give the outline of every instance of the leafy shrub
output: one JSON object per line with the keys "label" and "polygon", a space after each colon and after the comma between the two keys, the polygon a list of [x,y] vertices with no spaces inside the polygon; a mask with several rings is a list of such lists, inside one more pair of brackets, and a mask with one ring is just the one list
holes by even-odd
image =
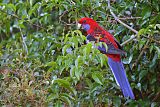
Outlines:
{"label": "leafy shrub", "polygon": [[159,85],[160,69],[158,65],[160,64],[159,32],[160,28],[159,21],[160,16],[159,9],[159,4],[158,0],[146,1],[128,1],[130,0],[123,1],[112,1],[111,3],[112,9],[120,19],[135,29],[139,30],[137,38],[123,47],[127,53],[127,57],[123,61],[133,90],[137,100],[132,100],[123,98],[122,94],[113,77],[107,64],[107,57],[94,48],[94,43],[90,43],[86,44],[86,39],[84,35],[87,35],[82,31],[76,30],[76,24],[79,18],[86,16],[87,17],[91,17],[97,21],[103,27],[113,32],[114,36],[122,43],[130,38],[134,33],[130,31],[122,25],[116,22],[110,12],[107,6],[107,2],[103,0],[88,1],[88,0],[77,1],[67,0],[29,0],[0,0],[0,42],[0,63],[1,67],[0,72],[0,105],[3,106],[83,106],[81,107],[94,106],[150,106],[154,107],[158,106],[160,99],[159,100],[160,90]]}

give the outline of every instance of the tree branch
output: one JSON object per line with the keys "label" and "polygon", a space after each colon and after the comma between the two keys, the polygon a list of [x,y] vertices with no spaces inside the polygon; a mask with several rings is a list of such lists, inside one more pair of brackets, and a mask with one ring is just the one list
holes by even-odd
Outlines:
{"label": "tree branch", "polygon": [[129,29],[135,33],[136,35],[131,37],[131,38],[122,43],[121,46],[122,46],[134,39],[138,34],[138,31],[132,28],[123,22],[115,15],[111,9],[110,2],[110,0],[108,0],[108,7],[110,11],[111,14],[115,19],[116,20],[121,24]]}
{"label": "tree branch", "polygon": [[143,17],[123,17],[121,18],[119,17],[120,20],[132,20],[137,19],[141,19]]}
{"label": "tree branch", "polygon": [[[112,16],[114,17],[114,19],[124,26],[132,31],[136,34],[135,36],[131,36],[130,39],[127,40],[122,43],[121,46],[122,46],[133,40],[138,34],[138,31],[129,26],[120,20],[120,19],[124,19],[122,18],[118,18],[113,12],[110,5],[110,0],[108,0],[108,7]],[[152,38],[148,37],[144,35],[140,35],[143,36],[145,38],[150,39],[150,40],[155,42],[159,44],[160,44],[160,41],[158,41]],[[137,18],[142,18],[140,17],[134,17]],[[126,17],[126,19],[127,19],[127,18]]]}
{"label": "tree branch", "polygon": [[127,40],[120,44],[122,46],[123,46],[134,39],[137,35],[135,37],[134,35],[132,36]]}
{"label": "tree branch", "polygon": [[138,31],[132,28],[123,22],[115,15],[111,9],[110,2],[110,0],[108,0],[108,7],[110,11],[111,14],[115,19],[116,20],[121,24],[129,29],[135,33],[138,34]]}

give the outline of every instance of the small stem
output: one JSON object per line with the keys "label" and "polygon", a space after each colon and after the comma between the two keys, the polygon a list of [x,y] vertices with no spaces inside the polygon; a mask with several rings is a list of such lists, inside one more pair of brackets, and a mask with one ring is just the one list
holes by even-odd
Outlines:
{"label": "small stem", "polygon": [[141,19],[143,17],[125,17],[123,18],[118,18],[121,20],[132,20],[137,19]]}
{"label": "small stem", "polygon": [[155,42],[156,43],[160,44],[160,41],[156,40],[151,37],[148,37],[144,35],[141,35],[145,38],[150,39],[150,40]]}
{"label": "small stem", "polygon": [[20,27],[19,28],[21,35],[22,40],[24,49],[25,49],[27,56],[28,54],[28,49],[24,39],[22,31]]}
{"label": "small stem", "polygon": [[[110,2],[110,0],[108,0],[108,7],[112,16],[114,17],[114,19],[127,28],[134,32],[136,35],[132,36],[131,38],[125,41],[120,45],[123,46],[134,39],[134,37],[135,39],[138,34],[138,31],[129,26],[120,20],[120,19],[124,19],[122,20],[127,19],[133,19],[142,18],[140,17],[126,18],[119,18],[115,15],[111,9]],[[160,44],[160,41],[158,41],[152,38],[148,37],[144,35],[140,35],[143,36],[145,38],[150,39],[150,40],[155,42],[159,44]]]}
{"label": "small stem", "polygon": [[108,0],[108,7],[110,11],[111,14],[115,19],[116,20],[121,24],[129,29],[135,33],[136,33],[136,35],[131,37],[131,38],[127,40],[123,43],[120,45],[122,46],[134,39],[138,34],[138,31],[129,26],[123,22],[115,15],[111,9],[110,2],[110,0]]}
{"label": "small stem", "polygon": [[129,39],[120,44],[122,46],[123,46],[134,39],[135,38],[137,37],[135,36],[131,36]]}
{"label": "small stem", "polygon": [[111,9],[110,2],[110,0],[108,0],[108,7],[110,11],[111,14],[115,19],[116,20],[121,24],[129,29],[135,33],[138,34],[138,31],[129,26],[123,22],[115,15]]}
{"label": "small stem", "polygon": [[148,46],[150,41],[150,39],[148,39],[146,43],[138,57],[136,61],[133,65],[132,68],[136,67],[137,66],[140,59]]}

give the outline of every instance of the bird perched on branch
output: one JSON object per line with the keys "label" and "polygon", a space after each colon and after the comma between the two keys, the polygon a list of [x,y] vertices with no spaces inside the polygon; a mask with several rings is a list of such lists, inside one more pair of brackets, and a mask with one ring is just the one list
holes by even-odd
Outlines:
{"label": "bird perched on branch", "polygon": [[135,99],[134,95],[131,88],[127,78],[123,64],[121,60],[121,55],[124,55],[125,53],[122,49],[120,45],[116,39],[108,32],[101,27],[97,22],[90,18],[84,17],[85,18],[81,18],[78,23],[82,26],[82,28],[86,31],[88,35],[86,36],[87,40],[92,41],[98,42],[102,42],[105,43],[107,45],[108,49],[107,50],[103,43],[102,47],[101,45],[96,48],[102,53],[105,54],[108,58],[108,63],[111,70],[114,75],[116,82],[120,87],[123,93],[124,97],[130,97],[131,99]]}

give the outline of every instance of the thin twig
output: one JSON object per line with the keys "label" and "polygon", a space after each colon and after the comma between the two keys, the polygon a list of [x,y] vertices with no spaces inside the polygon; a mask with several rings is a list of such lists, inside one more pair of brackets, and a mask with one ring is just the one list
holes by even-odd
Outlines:
{"label": "thin twig", "polygon": [[152,102],[155,102],[157,99],[157,102],[160,97],[160,93],[159,91],[153,99]]}
{"label": "thin twig", "polygon": [[[138,57],[136,61],[132,66],[132,68],[136,67],[137,66],[140,59],[148,46],[150,41],[150,39],[148,39],[146,43]],[[149,37],[149,36],[148,35],[148,37]]]}
{"label": "thin twig", "polygon": [[131,38],[126,41],[120,45],[122,46],[129,42],[133,39],[138,35],[138,31],[132,28],[126,24],[121,21],[113,12],[111,9],[110,2],[110,0],[108,0],[108,7],[110,11],[111,14],[115,19],[116,20],[121,24],[129,29],[135,33],[136,33],[136,35],[131,37]]}
{"label": "thin twig", "polygon": [[62,17],[70,11],[73,9],[68,9],[70,10],[66,10],[60,15],[59,16],[59,22],[61,22],[68,26],[75,25],[76,25],[76,22],[68,23],[62,20]]}
{"label": "thin twig", "polygon": [[143,35],[141,35],[145,38],[150,39],[150,40],[155,42],[156,43],[160,44],[160,41],[154,39],[154,38]]}
{"label": "thin twig", "polygon": [[143,17],[125,17],[123,18],[118,18],[121,20],[132,20],[137,19],[141,19]]}
{"label": "thin twig", "polygon": [[31,25],[45,30],[47,31],[47,29],[42,26],[35,24],[34,24],[28,20],[25,21],[27,22]]}
{"label": "thin twig", "polygon": [[[120,20],[129,20],[140,19],[142,17],[119,17]],[[100,23],[104,22],[107,22],[111,23],[116,21],[117,22],[114,18],[113,20],[109,20],[109,22],[108,20],[102,21],[95,21],[98,22],[102,22]]]}
{"label": "thin twig", "polygon": [[22,40],[24,49],[25,49],[27,56],[28,54],[28,49],[24,39],[22,31],[20,27],[19,28],[21,35]]}
{"label": "thin twig", "polygon": [[1,12],[6,14],[9,15],[10,15],[16,18],[21,20],[22,19],[17,16],[17,15],[9,13],[8,13],[5,11],[0,9]]}
{"label": "thin twig", "polygon": [[[120,19],[127,19],[127,18],[119,18],[113,13],[113,11],[111,10],[111,6],[110,6],[110,0],[108,0],[108,8],[109,8],[111,14],[114,17],[115,20],[118,21],[121,24],[129,29],[134,32],[136,35],[133,36],[131,36],[131,38],[125,41],[121,45],[122,46],[133,40],[134,38],[136,38],[137,35],[138,35],[138,31],[129,26],[120,20]],[[157,43],[160,44],[160,41],[158,41],[152,38],[148,37],[144,35],[141,35],[143,37],[151,40],[151,41],[153,41]],[[134,20],[135,18],[141,18],[141,17],[133,17]],[[128,19],[129,19],[129,18]]]}
{"label": "thin twig", "polygon": [[129,26],[123,22],[115,15],[111,9],[110,2],[110,0],[108,0],[108,7],[110,11],[111,14],[115,19],[116,20],[121,24],[129,29],[135,33],[138,34],[138,31]]}
{"label": "thin twig", "polygon": [[122,43],[121,42],[121,46],[123,46],[134,39],[136,36],[132,35],[134,36],[132,36],[127,40]]}
{"label": "thin twig", "polygon": [[76,22],[68,23],[66,22],[61,20],[60,22],[61,22],[68,26],[76,25]]}
{"label": "thin twig", "polygon": [[59,21],[61,22],[62,21],[62,17],[67,13],[68,13],[69,10],[65,10],[59,17]]}

